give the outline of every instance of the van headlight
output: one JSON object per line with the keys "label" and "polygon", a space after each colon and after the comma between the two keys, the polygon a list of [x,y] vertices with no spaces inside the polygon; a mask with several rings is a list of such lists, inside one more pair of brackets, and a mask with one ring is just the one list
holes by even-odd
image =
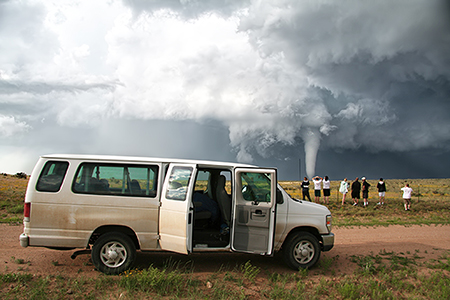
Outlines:
{"label": "van headlight", "polygon": [[326,218],[326,226],[328,230],[329,234],[331,232],[332,226],[332,217],[331,215],[327,215]]}

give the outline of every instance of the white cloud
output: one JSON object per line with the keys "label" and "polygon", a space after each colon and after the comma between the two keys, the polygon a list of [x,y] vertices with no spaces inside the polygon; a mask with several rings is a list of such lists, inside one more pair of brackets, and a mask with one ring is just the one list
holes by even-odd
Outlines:
{"label": "white cloud", "polygon": [[21,147],[16,146],[12,147],[7,146],[0,148],[0,172],[8,174],[15,174],[20,172],[24,172],[30,175],[34,165],[37,161],[38,157],[32,150]]}
{"label": "white cloud", "polygon": [[31,126],[24,122],[16,120],[14,116],[8,116],[0,115],[0,136],[7,137],[11,137],[22,134],[22,133],[26,132],[31,129]]}

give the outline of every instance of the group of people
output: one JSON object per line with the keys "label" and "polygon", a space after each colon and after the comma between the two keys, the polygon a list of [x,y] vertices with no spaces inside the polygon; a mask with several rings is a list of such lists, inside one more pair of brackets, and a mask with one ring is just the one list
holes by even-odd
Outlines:
{"label": "group of people", "polygon": [[[327,175],[323,178],[318,176],[316,176],[312,178],[314,185],[314,190],[315,202],[319,204],[321,196],[322,184],[323,184],[324,203],[328,204],[330,195],[330,186],[331,184]],[[309,187],[310,183],[307,177],[304,177],[304,179],[301,185],[302,189],[302,192],[303,199],[304,201],[306,197],[310,202],[311,200],[309,192]]]}
{"label": "group of people", "polygon": [[[359,178],[357,176],[354,182],[350,185],[347,181],[347,177],[341,182],[339,190],[343,195],[342,202],[344,206],[347,193],[348,193],[350,188],[352,200],[353,200],[353,205],[357,206],[359,203],[361,192],[362,191],[363,202],[363,206],[366,207],[369,205],[368,199],[369,197],[369,192],[370,184],[365,177],[361,177],[362,183],[359,182]],[[377,186],[379,197],[379,201],[376,205],[384,205],[385,201],[386,185],[382,177],[377,184]]]}
{"label": "group of people", "polygon": [[[369,198],[369,189],[371,185],[364,176],[361,178],[362,184],[357,176],[356,179],[350,184],[346,178],[340,183],[339,192],[342,193],[342,205],[344,205],[347,194],[350,192],[353,202],[353,206],[357,206],[361,197],[361,193],[362,191],[363,205],[366,208],[369,204],[368,200]],[[328,176],[323,177],[316,176],[312,178],[314,185],[314,194],[316,203],[320,203],[321,191],[323,186],[324,203],[328,204],[330,193],[330,182]],[[411,198],[413,191],[409,184],[407,184],[401,189],[403,192],[404,206],[406,211],[410,210],[411,204]],[[379,199],[377,205],[381,206],[385,204],[386,185],[382,177],[376,185],[378,191]],[[301,183],[303,200],[307,199],[311,201],[309,190],[310,181],[305,176],[303,182]]]}

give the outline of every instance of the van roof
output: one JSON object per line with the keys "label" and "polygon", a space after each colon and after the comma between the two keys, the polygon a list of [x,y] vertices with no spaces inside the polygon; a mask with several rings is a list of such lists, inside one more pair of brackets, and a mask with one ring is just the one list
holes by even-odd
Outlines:
{"label": "van roof", "polygon": [[239,167],[258,167],[258,166],[247,164],[228,162],[200,160],[188,159],[166,158],[142,157],[134,156],[126,156],[104,155],[94,155],[72,154],[51,154],[49,155],[42,155],[41,158],[48,159],[64,159],[71,160],[94,161],[109,161],[107,162],[116,161],[126,162],[149,163],[180,163],[197,164],[203,166],[216,166]]}

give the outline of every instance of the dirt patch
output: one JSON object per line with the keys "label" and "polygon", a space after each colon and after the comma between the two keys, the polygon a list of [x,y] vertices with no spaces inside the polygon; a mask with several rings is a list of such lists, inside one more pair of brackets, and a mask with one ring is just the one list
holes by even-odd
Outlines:
{"label": "dirt patch", "polygon": [[[350,259],[354,256],[376,255],[380,253],[394,252],[406,255],[418,255],[424,261],[438,258],[450,250],[450,226],[396,226],[385,227],[337,228],[332,231],[336,234],[335,246],[331,251],[323,253],[319,263],[332,261],[329,268],[333,270],[333,276],[353,273],[358,266]],[[18,238],[23,229],[23,225],[7,225],[1,224],[0,229],[1,242],[0,247],[0,261],[3,265],[0,269],[0,273],[19,272],[25,272],[37,275],[62,275],[72,277],[82,276],[87,277],[97,277],[100,273],[95,270],[88,255],[81,255],[73,260],[70,257],[74,251],[60,251],[33,247],[21,248]],[[261,275],[268,272],[273,273],[289,273],[296,272],[285,266],[281,253],[271,258],[254,255],[240,254],[224,252],[216,253],[199,253],[187,256],[164,252],[148,252],[137,254],[137,267],[144,268],[149,266],[162,267],[175,264],[180,267],[192,270],[200,276],[204,276],[218,271],[234,270],[250,260],[252,264],[262,270]],[[323,274],[322,268],[313,268],[310,273],[311,276]]]}

